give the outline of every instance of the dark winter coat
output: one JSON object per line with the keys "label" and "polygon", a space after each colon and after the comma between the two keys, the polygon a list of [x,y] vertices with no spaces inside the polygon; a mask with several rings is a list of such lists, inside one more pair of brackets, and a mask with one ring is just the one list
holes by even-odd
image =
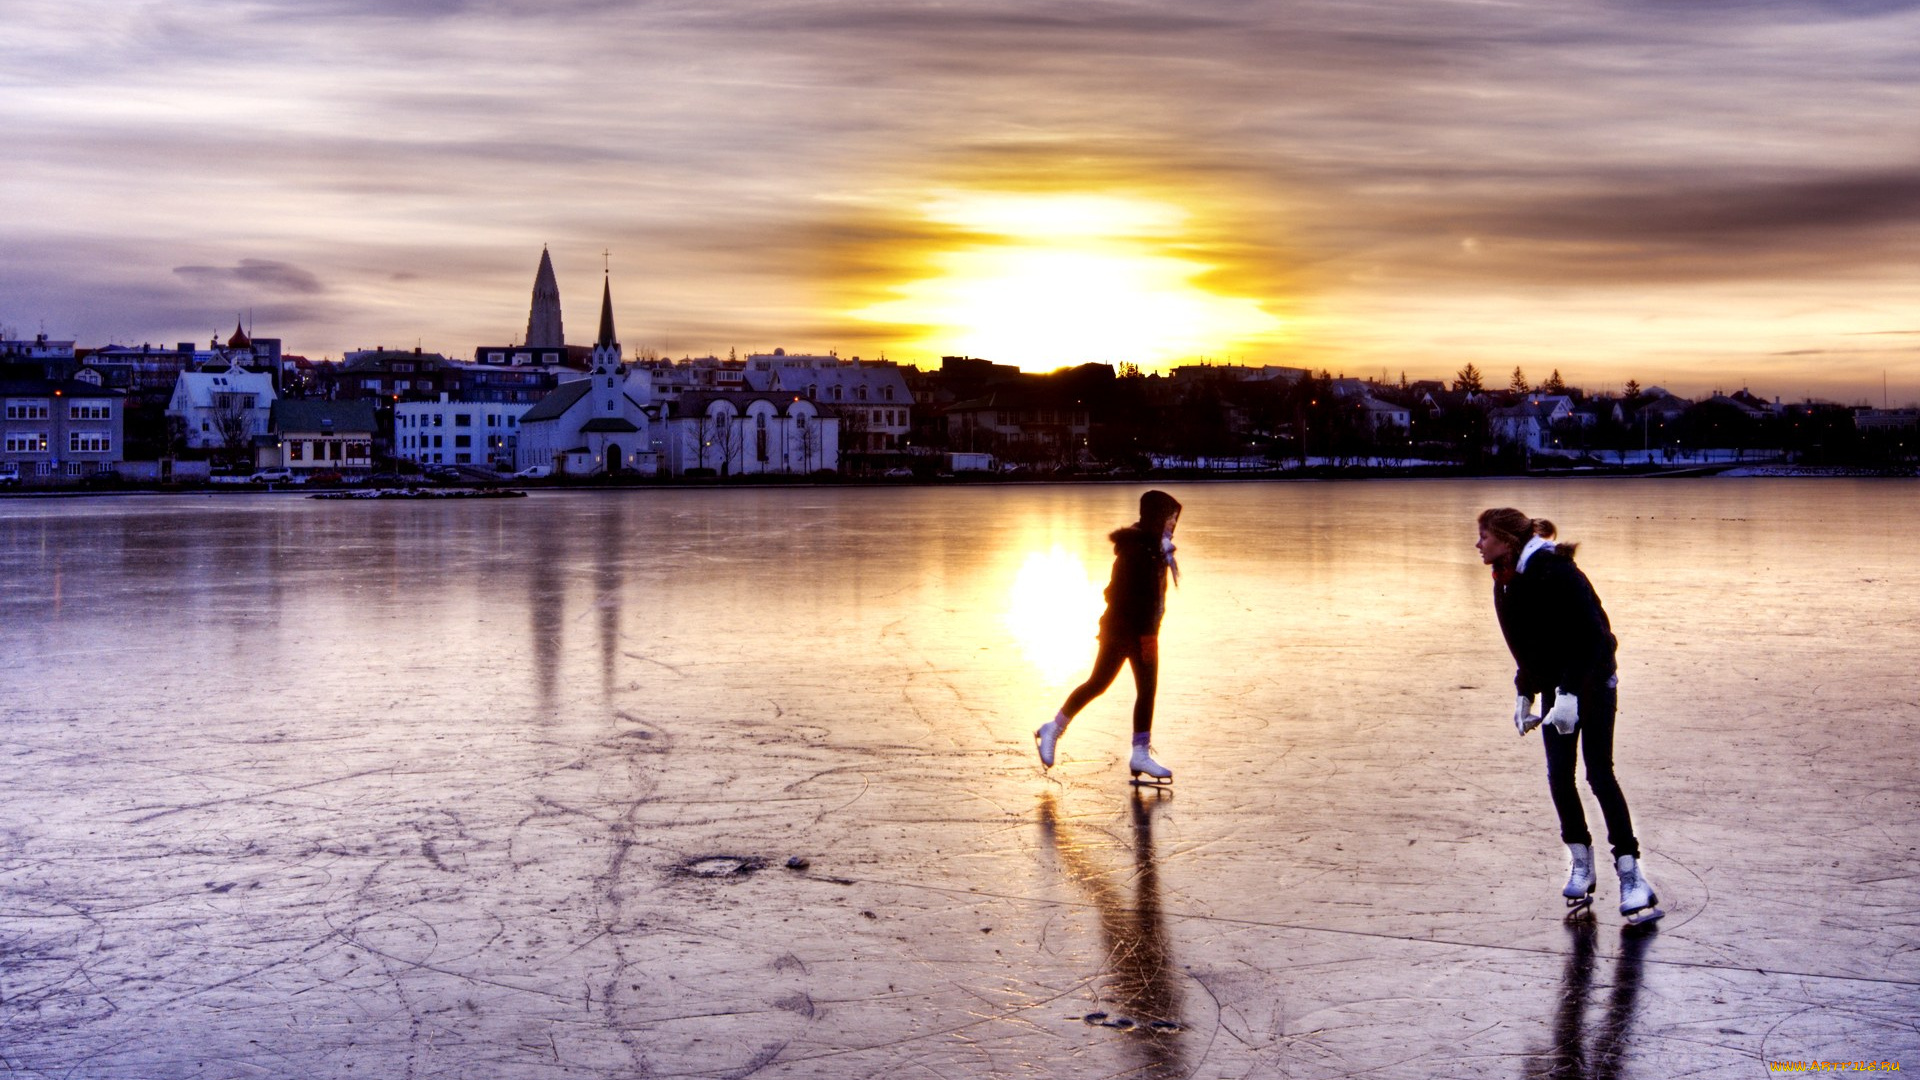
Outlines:
{"label": "dark winter coat", "polygon": [[1100,622],[1100,638],[1111,639],[1157,635],[1164,614],[1168,572],[1167,556],[1162,549],[1162,533],[1145,529],[1136,524],[1112,532],[1109,537],[1114,546],[1115,556],[1110,581],[1104,592],[1108,607]]}
{"label": "dark winter coat", "polygon": [[1515,684],[1518,694],[1531,695],[1562,688],[1580,696],[1604,687],[1615,673],[1617,640],[1611,632],[1609,619],[1587,577],[1569,558],[1550,548],[1541,548],[1528,559],[1523,573],[1497,575],[1493,596],[1500,627],[1517,665]]}

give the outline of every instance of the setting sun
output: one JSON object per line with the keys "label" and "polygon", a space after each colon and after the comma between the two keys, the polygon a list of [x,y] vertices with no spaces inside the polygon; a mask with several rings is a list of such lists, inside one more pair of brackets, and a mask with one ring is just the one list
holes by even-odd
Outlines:
{"label": "setting sun", "polygon": [[958,231],[951,246],[927,256],[928,276],[893,287],[896,298],[855,313],[863,319],[922,328],[920,346],[944,354],[961,353],[1038,370],[1091,361],[1161,368],[1181,359],[1220,354],[1248,340],[1271,338],[1282,324],[1255,300],[1212,293],[1201,283],[1215,268],[1184,253],[1187,211],[1165,203],[1107,196],[1073,195],[947,195],[932,200],[923,208],[926,219]]}
{"label": "setting sun", "polygon": [[1078,673],[1087,660],[1089,644],[1102,609],[1100,586],[1092,579],[1083,560],[1058,545],[1045,552],[1029,551],[1009,591],[1005,622],[1019,648],[1048,685],[1065,685]]}

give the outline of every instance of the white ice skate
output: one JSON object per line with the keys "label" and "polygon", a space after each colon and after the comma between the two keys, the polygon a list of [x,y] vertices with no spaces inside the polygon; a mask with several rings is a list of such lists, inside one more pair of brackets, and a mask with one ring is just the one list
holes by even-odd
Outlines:
{"label": "white ice skate", "polygon": [[1054,719],[1042,725],[1034,734],[1037,742],[1039,758],[1044,768],[1051,768],[1055,760],[1056,743],[1067,727],[1067,721],[1063,714],[1057,714]]}
{"label": "white ice skate", "polygon": [[1596,887],[1596,877],[1593,850],[1589,844],[1568,844],[1570,866],[1568,880],[1562,892],[1569,915],[1582,912],[1590,907]]}
{"label": "white ice skate", "polygon": [[1630,925],[1641,925],[1662,918],[1665,913],[1657,907],[1658,898],[1633,855],[1621,855],[1616,861],[1621,896],[1620,911]]}
{"label": "white ice skate", "polygon": [[[1137,785],[1161,786],[1172,784],[1172,771],[1150,757],[1149,747],[1142,745],[1134,745],[1129,765],[1131,773],[1131,782]],[[1147,779],[1141,778],[1144,773]]]}

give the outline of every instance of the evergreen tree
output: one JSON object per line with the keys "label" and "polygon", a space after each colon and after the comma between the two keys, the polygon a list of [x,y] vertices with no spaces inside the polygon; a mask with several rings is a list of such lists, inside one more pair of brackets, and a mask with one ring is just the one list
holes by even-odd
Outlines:
{"label": "evergreen tree", "polygon": [[1484,392],[1483,376],[1472,362],[1468,362],[1456,375],[1453,388],[1457,392]]}
{"label": "evergreen tree", "polygon": [[1627,402],[1632,402],[1638,399],[1642,394],[1642,389],[1639,383],[1634,379],[1629,379],[1624,388],[1624,397]]}
{"label": "evergreen tree", "polygon": [[1556,368],[1542,385],[1540,389],[1545,393],[1552,394],[1565,394],[1566,386],[1561,375]]}
{"label": "evergreen tree", "polygon": [[1514,393],[1523,395],[1529,393],[1531,388],[1521,368],[1516,366],[1510,378],[1509,390]]}

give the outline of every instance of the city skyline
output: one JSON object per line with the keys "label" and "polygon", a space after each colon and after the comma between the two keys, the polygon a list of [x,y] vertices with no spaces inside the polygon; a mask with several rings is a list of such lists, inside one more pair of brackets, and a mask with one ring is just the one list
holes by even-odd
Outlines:
{"label": "city skyline", "polygon": [[479,0],[187,3],[151,8],[29,0],[18,11],[0,111],[14,135],[0,258],[0,326],[93,344],[224,338],[236,312],[308,356],[417,342],[452,355],[521,337],[538,250],[551,249],[563,300],[579,312],[610,265],[629,353],[838,352],[929,366],[953,352],[1042,370],[1082,362],[1278,364],[1364,376],[1446,377],[1471,360],[1496,384],[1515,366],[1601,391],[1635,379],[1692,395],[1720,388],[1902,405],[1920,396],[1920,183],[1910,133],[1920,5],[1906,0],[1576,4],[1217,3],[1183,6],[967,3],[878,9],[834,0],[679,7]]}

